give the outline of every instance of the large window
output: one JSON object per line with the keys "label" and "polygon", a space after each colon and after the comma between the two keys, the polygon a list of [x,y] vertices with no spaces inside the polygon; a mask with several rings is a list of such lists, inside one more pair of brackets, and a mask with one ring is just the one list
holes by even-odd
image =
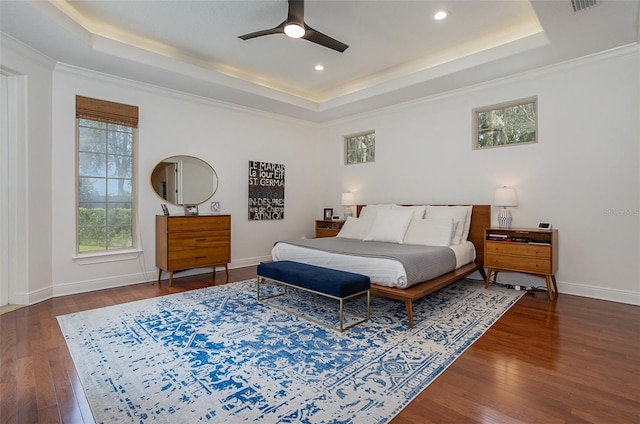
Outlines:
{"label": "large window", "polygon": [[133,248],[136,244],[135,231],[135,149],[138,114],[138,107],[76,96],[77,146],[77,253],[120,250]]}
{"label": "large window", "polygon": [[473,113],[474,119],[474,149],[479,149],[522,144],[537,143],[537,97],[532,97],[511,102],[474,109]]}

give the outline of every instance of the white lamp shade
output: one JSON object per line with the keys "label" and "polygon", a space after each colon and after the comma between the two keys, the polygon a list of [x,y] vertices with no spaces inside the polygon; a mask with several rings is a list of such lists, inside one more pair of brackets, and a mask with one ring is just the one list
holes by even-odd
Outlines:
{"label": "white lamp shade", "polygon": [[494,206],[503,207],[510,207],[517,206],[517,194],[514,188],[507,187],[503,187],[495,190],[494,197]]}
{"label": "white lamp shade", "polygon": [[341,205],[346,206],[351,206],[355,205],[355,195],[356,194],[348,192],[350,193],[342,193],[341,200]]}

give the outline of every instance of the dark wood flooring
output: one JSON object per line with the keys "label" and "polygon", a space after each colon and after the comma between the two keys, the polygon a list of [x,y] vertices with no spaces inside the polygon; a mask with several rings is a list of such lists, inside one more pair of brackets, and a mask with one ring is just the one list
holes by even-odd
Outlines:
{"label": "dark wood flooring", "polygon": [[[549,301],[545,293],[528,293],[439,377],[393,419],[392,424],[426,423],[640,423],[640,307],[561,294],[554,303]],[[170,289],[166,283],[149,283],[56,298],[0,315],[0,423],[93,423],[91,413],[56,319],[59,315],[200,288],[211,284],[211,275],[177,278]],[[255,267],[230,270],[230,282],[255,277]],[[217,284],[223,283],[224,275],[218,272]]]}

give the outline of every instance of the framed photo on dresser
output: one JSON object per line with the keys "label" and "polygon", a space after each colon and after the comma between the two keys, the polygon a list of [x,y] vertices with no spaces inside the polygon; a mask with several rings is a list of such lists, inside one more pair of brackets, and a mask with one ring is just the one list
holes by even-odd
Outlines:
{"label": "framed photo on dresser", "polygon": [[195,216],[199,214],[198,211],[198,205],[196,204],[185,204],[184,207],[184,215],[187,216]]}

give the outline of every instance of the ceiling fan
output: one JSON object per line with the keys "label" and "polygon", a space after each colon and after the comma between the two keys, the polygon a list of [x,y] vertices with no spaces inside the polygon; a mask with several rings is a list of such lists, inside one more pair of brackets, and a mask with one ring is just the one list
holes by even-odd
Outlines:
{"label": "ceiling fan", "polygon": [[349,46],[322,33],[308,26],[304,21],[304,0],[288,0],[288,18],[275,28],[255,32],[239,36],[240,39],[246,40],[266,35],[277,34],[283,33],[293,38],[301,38],[337,51],[341,53],[345,51]]}

